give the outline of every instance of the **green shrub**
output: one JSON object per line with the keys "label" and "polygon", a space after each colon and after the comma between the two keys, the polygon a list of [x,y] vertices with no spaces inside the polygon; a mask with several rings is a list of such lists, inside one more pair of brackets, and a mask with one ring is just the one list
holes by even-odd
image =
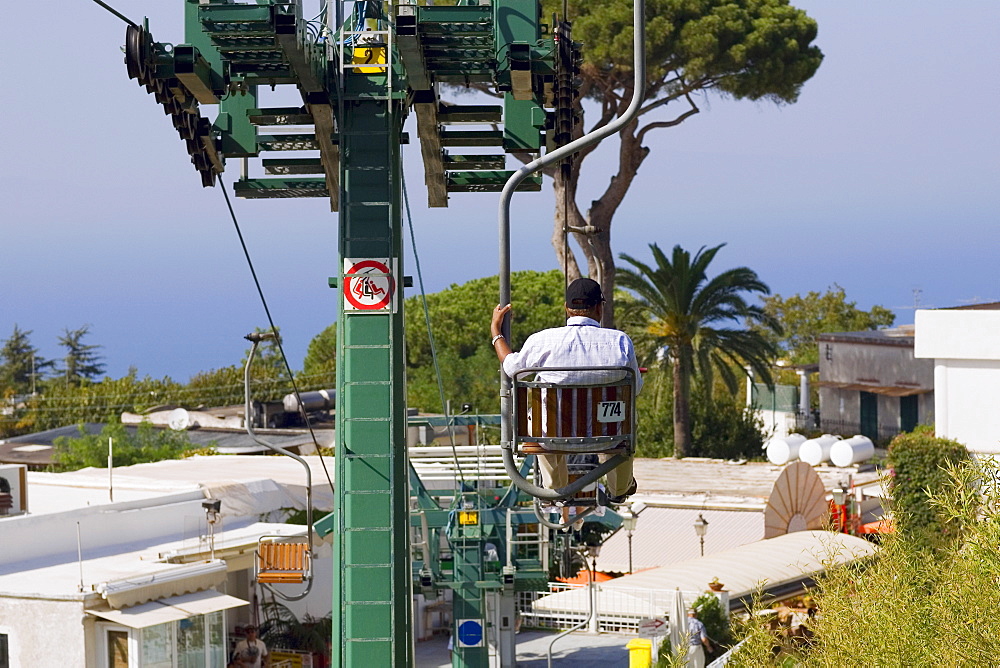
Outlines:
{"label": "green shrub", "polygon": [[674,657],[670,638],[667,634],[657,646],[655,638],[654,641],[655,652],[653,656],[653,664],[654,668],[673,668],[687,665],[685,660],[680,657]]}
{"label": "green shrub", "polygon": [[780,639],[758,623],[748,624],[748,642],[736,652],[730,668],[784,665],[784,661],[803,666],[839,667],[862,665],[887,666],[995,666],[1000,652],[1000,617],[995,613],[1000,605],[1000,552],[995,548],[1000,542],[1000,469],[995,461],[975,462],[969,459],[943,467],[938,487],[925,496],[937,521],[965,528],[932,551],[902,532],[886,536],[874,558],[830,570],[819,579],[816,600],[820,613],[808,624],[813,636],[809,643],[780,643]]}
{"label": "green shrub", "polygon": [[716,649],[727,648],[732,645],[732,639],[729,619],[717,596],[709,593],[705,593],[698,597],[693,604],[697,618],[706,626],[706,632]]}
{"label": "green shrub", "polygon": [[693,455],[721,459],[744,459],[761,458],[763,446],[763,423],[753,410],[743,405],[739,405],[731,398],[709,400],[693,398],[691,403]]}
{"label": "green shrub", "polygon": [[892,440],[889,449],[887,463],[890,468],[890,490],[892,498],[892,508],[898,529],[919,545],[934,547],[954,539],[961,530],[961,525],[943,517],[930,501],[930,495],[941,490],[948,481],[947,467],[969,459],[968,451],[963,445],[953,440],[935,437],[931,427],[922,426],[910,433],[901,434]]}
{"label": "green shrub", "polygon": [[75,438],[59,437],[54,442],[54,461],[58,470],[66,471],[89,467],[106,468],[107,463],[109,439],[113,439],[113,463],[116,467],[163,460],[181,458],[185,453],[198,447],[192,444],[185,433],[166,429],[157,429],[148,423],[140,423],[133,435],[120,423],[109,423],[98,435],[88,434],[83,426],[79,426],[79,436]]}

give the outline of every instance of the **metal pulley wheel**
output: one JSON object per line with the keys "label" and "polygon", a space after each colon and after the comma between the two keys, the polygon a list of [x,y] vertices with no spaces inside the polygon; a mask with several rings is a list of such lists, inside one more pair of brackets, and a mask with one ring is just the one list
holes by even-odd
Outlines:
{"label": "metal pulley wheel", "polygon": [[151,39],[149,33],[141,27],[129,25],[126,30],[125,53],[125,62],[129,78],[138,80],[141,85],[148,85],[150,80],[151,52]]}
{"label": "metal pulley wheel", "polygon": [[181,111],[172,115],[172,122],[175,129],[183,140],[190,140],[195,139],[197,128],[197,117],[193,114]]}
{"label": "metal pulley wheel", "polygon": [[172,108],[167,106],[173,100],[173,96],[162,79],[156,79],[154,82],[154,88],[153,93],[157,102],[164,106],[165,112],[167,115],[173,113]]}
{"label": "metal pulley wheel", "polygon": [[210,169],[210,165],[206,156],[202,153],[195,153],[191,155],[191,161],[195,167],[199,172],[204,171]]}
{"label": "metal pulley wheel", "polygon": [[197,139],[198,123],[201,115],[189,113],[182,114],[184,119],[181,130],[179,130],[183,139]]}

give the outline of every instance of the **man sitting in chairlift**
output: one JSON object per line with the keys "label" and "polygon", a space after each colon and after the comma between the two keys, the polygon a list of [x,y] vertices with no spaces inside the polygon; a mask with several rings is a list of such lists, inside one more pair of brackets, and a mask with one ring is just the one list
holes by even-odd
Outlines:
{"label": "man sitting in chairlift", "polygon": [[[511,309],[511,305],[498,305],[494,310],[491,323],[492,344],[506,374],[511,377],[519,370],[532,367],[598,367],[605,366],[630,367],[635,371],[636,393],[643,387],[632,340],[623,331],[602,328],[600,324],[605,300],[599,284],[588,278],[579,278],[569,284],[566,290],[565,308],[567,317],[566,326],[543,330],[528,337],[521,351],[515,353],[500,332],[504,317]],[[633,474],[632,457],[607,474],[607,486],[610,503],[620,504],[636,492],[637,486]],[[539,374],[539,381],[572,384],[593,384],[613,382],[623,379],[626,372],[570,371]],[[569,483],[565,455],[540,455],[539,460],[546,486],[551,489],[560,489]],[[609,459],[610,455],[600,455],[601,463]]]}

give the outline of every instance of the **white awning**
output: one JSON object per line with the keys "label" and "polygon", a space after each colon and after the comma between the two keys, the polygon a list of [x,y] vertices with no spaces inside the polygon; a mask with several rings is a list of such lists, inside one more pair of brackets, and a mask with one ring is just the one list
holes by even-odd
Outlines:
{"label": "white awning", "polygon": [[144,575],[137,575],[100,584],[97,589],[104,597],[111,608],[119,609],[217,587],[226,580],[227,563],[221,559],[215,559],[186,564],[167,564],[157,565],[157,571]]}
{"label": "white awning", "polygon": [[[723,581],[733,602],[750,597],[761,587],[768,591],[790,588],[820,575],[828,568],[868,557],[876,553],[878,548],[864,539],[841,533],[816,530],[796,532],[752,543],[710,555],[620,577],[597,585],[598,608],[602,614],[647,617],[668,614],[675,590],[681,590],[688,605],[704,591],[709,581],[716,577]],[[544,596],[533,603],[533,609],[543,612],[564,612],[585,614],[589,609],[588,592],[584,589],[574,589]],[[636,600],[642,601],[642,606],[636,606]]]}
{"label": "white awning", "polygon": [[137,629],[143,628],[249,604],[247,601],[211,590],[206,590],[163,599],[117,610],[108,610],[88,609],[86,612],[106,620]]}

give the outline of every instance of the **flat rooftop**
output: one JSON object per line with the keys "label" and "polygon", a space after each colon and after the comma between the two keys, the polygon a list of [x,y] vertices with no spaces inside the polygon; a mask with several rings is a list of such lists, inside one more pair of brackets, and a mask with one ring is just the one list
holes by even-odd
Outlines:
{"label": "flat rooftop", "polygon": [[[107,469],[88,468],[62,473],[28,472],[28,508],[32,515],[60,512],[82,507],[108,504],[112,502],[110,488],[113,493],[113,502],[136,501],[182,492],[201,489],[210,497],[214,490],[229,491],[236,485],[250,486],[251,492],[262,481],[272,481],[286,490],[304,492],[306,482],[305,467],[289,457],[264,455],[226,455],[200,456],[185,459],[164,461],[114,468],[111,476]],[[316,456],[306,456],[305,461],[309,464],[314,488],[314,506],[332,510],[333,495],[324,472],[323,463],[333,477],[333,457],[325,457],[323,462]]]}
{"label": "flat rooftop", "polygon": [[[657,505],[703,505],[763,507],[784,467],[765,462],[733,462],[713,459],[693,458],[676,459],[670,458],[657,459],[637,458],[634,463],[634,473],[638,486],[638,491],[634,499]],[[872,467],[857,467],[841,468],[830,466],[813,467],[828,491],[840,486],[840,482],[852,475],[855,486],[877,485],[882,474]]]}

